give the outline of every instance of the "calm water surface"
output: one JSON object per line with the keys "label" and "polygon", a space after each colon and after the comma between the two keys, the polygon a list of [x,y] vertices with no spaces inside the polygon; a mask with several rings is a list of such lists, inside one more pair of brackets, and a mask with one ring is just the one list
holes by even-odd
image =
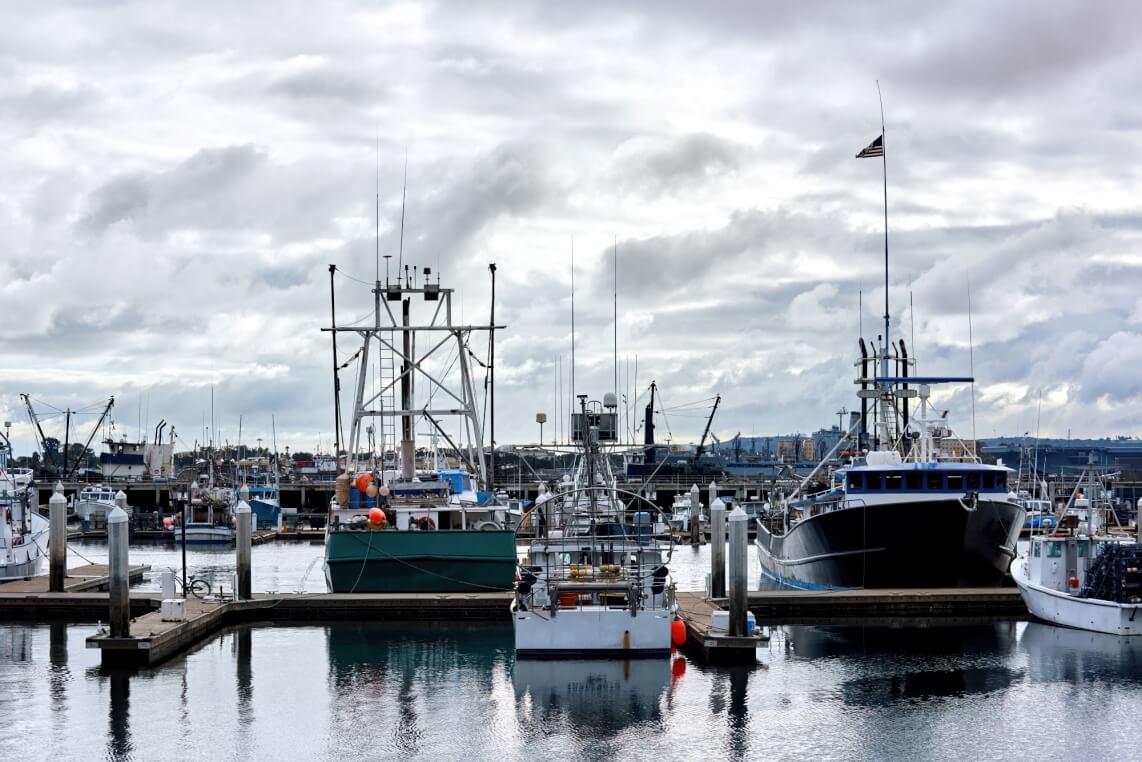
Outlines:
{"label": "calm water surface", "polygon": [[1142,711],[1142,639],[1129,640],[1027,623],[933,628],[787,627],[776,631],[754,670],[702,668],[683,659],[624,662],[516,661],[509,625],[361,624],[233,629],[156,669],[122,672],[101,671],[98,652],[83,647],[90,625],[0,626],[0,711],[5,719],[0,759],[228,759],[281,760],[304,759],[718,759],[862,758],[957,759],[1137,759]]}
{"label": "calm water surface", "polygon": [[[0,625],[0,760],[347,759],[583,760],[832,759],[1125,759],[1138,758],[1142,712],[1142,638],[1124,639],[1024,622],[934,627],[787,626],[775,629],[770,643],[758,649],[756,669],[701,667],[685,659],[615,662],[515,660],[510,625],[341,623],[325,626],[272,626],[232,629],[153,670],[104,671],[97,651],[84,648],[93,625]],[[281,543],[254,548],[256,589],[322,591],[319,545]],[[701,589],[708,564],[708,549],[680,548],[672,567],[682,589]],[[227,580],[232,571],[232,552],[189,551],[190,572]],[[159,546],[131,546],[132,562],[163,568],[179,564],[177,551]],[[106,545],[84,543],[75,549],[95,562],[106,559]],[[158,588],[157,571],[138,587]]]}

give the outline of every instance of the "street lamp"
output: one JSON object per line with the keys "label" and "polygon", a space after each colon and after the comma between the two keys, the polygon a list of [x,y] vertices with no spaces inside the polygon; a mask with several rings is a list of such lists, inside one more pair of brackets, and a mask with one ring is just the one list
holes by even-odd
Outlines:
{"label": "street lamp", "polygon": [[542,448],[543,442],[543,426],[547,420],[547,415],[543,412],[537,412],[535,421],[540,425],[539,444]]}

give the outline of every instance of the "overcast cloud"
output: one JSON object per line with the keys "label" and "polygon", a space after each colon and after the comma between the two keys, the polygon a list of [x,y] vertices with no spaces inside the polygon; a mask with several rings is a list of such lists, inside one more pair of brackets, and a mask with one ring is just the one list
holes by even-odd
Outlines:
{"label": "overcast cloud", "polygon": [[[1142,64],[1142,6],[1130,2],[780,3],[286,3],[42,2],[0,7],[0,308],[0,409],[21,455],[34,446],[19,392],[55,407],[84,407],[115,394],[118,435],[172,421],[187,448],[201,437],[213,387],[218,433],[226,440],[267,438],[275,415],[280,445],[309,450],[332,439],[328,263],[339,264],[338,320],[353,321],[369,311],[376,260],[376,166],[380,155],[380,251],[398,254],[404,155],[409,161],[403,261],[437,269],[459,293],[466,323],[489,314],[488,262],[498,264],[498,442],[535,440],[535,411],[553,413],[558,357],[569,371],[571,246],[575,244],[577,390],[599,397],[613,385],[612,257],[618,253],[618,349],[624,389],[657,378],[668,406],[722,394],[718,436],[813,431],[856,403],[852,380],[857,338],[877,339],[884,303],[881,163],[852,158],[879,133],[878,78],[887,119],[891,331],[911,341],[922,373],[976,374],[978,435],[1033,432],[1039,412],[1043,435],[1142,434]],[[971,435],[971,397],[963,388],[942,393],[960,432]],[[667,426],[675,440],[697,438],[703,421],[678,415]],[[62,435],[58,417],[44,427]]]}

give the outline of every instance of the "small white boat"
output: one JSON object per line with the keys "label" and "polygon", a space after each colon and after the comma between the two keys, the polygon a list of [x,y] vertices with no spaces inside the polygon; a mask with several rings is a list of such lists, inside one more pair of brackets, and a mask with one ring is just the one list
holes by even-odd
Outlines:
{"label": "small white boat", "polygon": [[[1126,579],[1133,577],[1135,589],[1142,581],[1142,572],[1136,559],[1142,559],[1142,549],[1132,539],[1086,536],[1036,536],[1031,538],[1027,557],[1019,557],[1012,562],[1011,573],[1030,612],[1037,618],[1053,624],[1115,635],[1142,635],[1142,599],[1135,595],[1118,600],[1099,597],[1108,594],[1099,589],[1098,578],[1106,574],[1120,573]],[[1109,568],[1122,565],[1122,570]]]}
{"label": "small white boat", "polygon": [[[1096,477],[1097,466],[1088,466],[1063,512],[1057,528],[1050,534],[1032,535],[1026,556],[1013,559],[1011,573],[1030,612],[1037,618],[1052,624],[1114,635],[1142,635],[1142,546],[1134,537],[1106,532],[1109,504],[1102,498],[1106,493],[1103,484]],[[1081,491],[1083,479],[1089,476],[1087,495]]]}
{"label": "small white boat", "polygon": [[235,540],[235,530],[230,527],[217,525],[205,522],[188,522],[185,529],[185,534],[181,531],[176,529],[175,536],[177,542],[184,542],[188,544],[213,544],[218,545],[233,544]]}
{"label": "small white boat", "polygon": [[91,522],[94,514],[104,514],[104,519],[116,506],[115,499],[116,491],[104,485],[90,485],[83,488],[74,500],[74,513],[82,522]]}
{"label": "small white boat", "polygon": [[517,656],[535,658],[666,657],[671,651],[671,626],[675,612],[674,589],[667,570],[671,546],[653,535],[653,505],[630,511],[623,505],[607,458],[600,453],[598,443],[608,415],[614,417],[613,394],[604,398],[608,413],[599,402],[583,403],[583,412],[574,416],[585,444],[572,485],[543,502],[544,526],[552,528],[533,541],[520,568],[520,578],[511,607]]}
{"label": "small white boat", "polygon": [[6,443],[0,442],[0,581],[20,579],[41,574],[42,559],[46,555],[50,524],[48,520],[30,507],[26,483],[19,485],[15,477],[7,468],[10,451]]}
{"label": "small white boat", "polygon": [[[675,495],[671,509],[671,515],[669,521],[669,525],[672,531],[689,534],[693,503],[691,492],[683,492]],[[708,523],[708,518],[703,510],[704,506],[699,501],[698,505],[699,521],[699,528],[705,530]]]}

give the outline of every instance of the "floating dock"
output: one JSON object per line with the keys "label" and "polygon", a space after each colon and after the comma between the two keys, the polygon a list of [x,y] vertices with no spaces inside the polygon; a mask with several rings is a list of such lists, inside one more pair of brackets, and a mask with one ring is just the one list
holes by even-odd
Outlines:
{"label": "floating dock", "polygon": [[[132,592],[130,598],[131,638],[110,638],[104,631],[88,638],[88,647],[102,650],[104,664],[154,665],[179,653],[229,625],[329,621],[507,621],[512,593],[394,594],[260,593],[251,600],[187,598],[183,621],[163,622],[159,592]],[[765,625],[805,623],[883,624],[886,620],[919,618],[952,621],[966,618],[1025,619],[1029,616],[1016,588],[958,588],[940,589],[813,591],[782,590],[749,592],[749,610],[754,613],[760,633]],[[0,620],[91,622],[108,620],[109,595],[96,591],[107,586],[106,566],[94,565],[69,570],[67,593],[48,593],[46,576],[0,585]],[[712,627],[712,612],[725,606],[725,601],[708,601],[703,592],[678,592],[679,616],[686,625],[688,646],[700,660],[712,663],[754,663],[756,648],[765,642],[761,637],[734,637]],[[139,580],[149,567],[131,566],[131,580]]]}

